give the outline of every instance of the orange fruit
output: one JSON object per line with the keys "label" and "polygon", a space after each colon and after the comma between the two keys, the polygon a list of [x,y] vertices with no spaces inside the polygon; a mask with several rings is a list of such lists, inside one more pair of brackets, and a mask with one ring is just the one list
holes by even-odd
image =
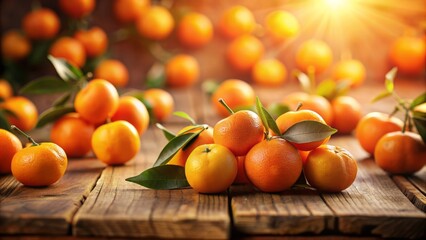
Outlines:
{"label": "orange fruit", "polygon": [[303,164],[305,164],[307,160],[308,154],[309,156],[310,151],[304,151],[298,150],[300,155],[302,159]]}
{"label": "orange fruit", "polygon": [[296,36],[299,32],[300,27],[297,19],[290,13],[286,11],[281,10],[277,10],[272,12],[267,15],[264,23],[267,33],[274,39],[277,41],[282,41]]}
{"label": "orange fruit", "polygon": [[312,68],[315,72],[315,74],[319,74],[323,72],[331,65],[333,58],[332,52],[329,46],[323,41],[317,40],[312,39],[305,42],[299,47],[296,53],[296,64],[298,68],[302,71],[307,73],[309,68]]}
{"label": "orange fruit", "polygon": [[302,171],[302,160],[297,149],[288,142],[281,138],[272,138],[274,139],[262,141],[254,146],[247,154],[245,160],[245,168],[248,179],[255,187],[264,192],[280,192],[289,189],[294,184],[295,184]]}
{"label": "orange fruit", "polygon": [[168,61],[166,65],[166,81],[169,86],[174,87],[188,87],[194,85],[197,81],[199,77],[199,65],[196,59],[189,55],[184,54],[180,54],[175,56]]}
{"label": "orange fruit", "polygon": [[213,27],[211,22],[209,18],[205,15],[198,13],[192,12],[185,15],[180,21],[177,28],[177,35],[179,42],[183,45],[187,47],[193,48],[197,48],[206,45],[212,39],[213,35]]}
{"label": "orange fruit", "polygon": [[396,67],[397,67],[399,72],[407,74],[415,75],[421,73],[425,70],[426,48],[426,44],[422,38],[405,36],[396,39],[391,46],[389,56],[391,63]]}
{"label": "orange fruit", "polygon": [[145,106],[141,101],[134,97],[130,96],[122,96],[119,100],[118,107],[114,114],[112,115],[111,120],[112,121],[124,120],[130,122],[136,129],[140,136],[146,131],[149,125],[149,114]]}
{"label": "orange fruit", "polygon": [[1,148],[0,157],[0,174],[7,174],[11,172],[11,164],[13,156],[20,150],[22,149],[22,144],[18,138],[13,134],[3,129],[0,129],[0,150]]}
{"label": "orange fruit", "polygon": [[136,28],[139,34],[149,39],[154,40],[162,40],[168,37],[171,33],[174,27],[174,20],[169,10],[164,7],[160,6],[154,6],[147,9],[145,13],[136,21]]}
{"label": "orange fruit", "polygon": [[237,159],[238,168],[237,175],[233,183],[238,184],[244,184],[249,183],[249,181],[246,173],[245,166],[245,156],[238,156]]}
{"label": "orange fruit", "polygon": [[213,133],[214,143],[222,145],[228,148],[236,156],[242,156],[246,155],[249,150],[256,144],[263,140],[264,136],[264,127],[259,116],[255,113],[251,111],[247,110],[241,110],[219,121],[215,124]]}
{"label": "orange fruit", "polygon": [[15,60],[19,60],[25,58],[30,53],[31,49],[31,44],[29,40],[23,35],[19,32],[15,30],[11,30],[3,34],[1,44],[2,55],[7,59]]}
{"label": "orange fruit", "polygon": [[220,33],[224,36],[228,38],[234,38],[242,35],[249,34],[254,30],[256,23],[254,17],[252,13],[249,9],[245,7],[240,5],[235,6],[231,7],[226,10],[225,11],[220,18],[218,25],[218,29]]}
{"label": "orange fruit", "polygon": [[38,187],[48,186],[58,181],[64,174],[68,164],[68,160],[66,154],[63,149],[54,143],[46,142],[35,146],[31,146],[24,148],[16,153],[12,159],[11,170],[14,177],[25,186]]}
{"label": "orange fruit", "polygon": [[355,180],[357,173],[357,163],[351,153],[345,149],[340,147],[329,145],[323,145],[311,151],[308,156],[307,160],[303,167],[304,174],[309,184],[318,190],[324,192],[339,192],[349,187]]}
{"label": "orange fruit", "polygon": [[104,122],[114,114],[118,107],[119,99],[118,93],[116,89],[112,84],[105,80],[101,79],[94,79],[88,83],[85,87],[78,92],[74,101],[74,106],[77,113],[79,113],[80,117],[92,124],[99,124]]}
{"label": "orange fruit", "polygon": [[38,116],[38,112],[36,107],[33,102],[31,102],[28,98],[20,96],[15,97],[7,98],[5,102],[0,103],[0,109],[6,109],[13,112],[14,116],[10,115],[7,116],[8,121],[11,125],[15,125],[19,128],[24,131],[28,131],[34,128],[37,122]]}
{"label": "orange fruit", "polygon": [[80,29],[74,34],[74,38],[78,40],[83,46],[85,50],[86,55],[89,57],[94,57],[99,56],[105,53],[106,50],[108,45],[108,38],[105,32],[102,28],[98,27],[92,27],[91,29],[85,30]]}
{"label": "orange fruit", "polygon": [[68,16],[72,18],[78,19],[90,14],[94,10],[95,6],[95,0],[59,0],[59,6],[62,11],[63,12]]}
{"label": "orange fruit", "polygon": [[375,161],[377,165],[387,172],[394,174],[411,174],[416,172],[423,168],[426,163],[426,147],[419,134],[408,132],[403,133],[400,131],[395,132],[391,132],[384,135],[377,143],[374,152]]}
{"label": "orange fruit", "polygon": [[237,161],[234,155],[226,147],[216,144],[205,144],[197,147],[191,152],[185,165],[185,175],[190,186],[196,191],[200,193],[219,193],[224,191],[231,186],[237,174]]}
{"label": "orange fruit", "polygon": [[91,138],[93,133],[95,129],[94,125],[87,122],[81,118],[79,116],[77,113],[71,113],[64,116],[57,120],[53,125],[50,133],[50,137],[52,142],[58,145],[64,150],[68,157],[83,157],[91,151]]}
{"label": "orange fruit", "polygon": [[[284,133],[288,129],[295,124],[299,122],[308,120],[320,122],[326,124],[322,117],[314,111],[308,110],[299,110],[297,111],[289,111],[283,114],[276,119],[277,126],[278,126],[281,133]],[[306,151],[310,151],[316,148],[322,144],[324,144],[328,141],[330,137],[315,141],[304,143],[299,143],[289,142],[293,145],[299,150]]]}
{"label": "orange fruit", "polygon": [[125,163],[132,159],[139,152],[140,146],[140,140],[139,135],[135,127],[126,121],[120,120],[109,123],[102,125],[96,129],[92,136],[91,142],[93,150],[97,158],[101,161],[108,165],[120,165]]}
{"label": "orange fruit", "polygon": [[13,89],[11,85],[8,81],[4,79],[0,79],[0,99],[2,99],[4,100],[9,98],[13,96]]}
{"label": "orange fruit", "polygon": [[387,133],[397,131],[401,131],[403,126],[403,122],[399,119],[395,117],[391,117],[387,114],[382,113],[378,112],[371,112],[361,118],[355,130],[355,134],[358,141],[363,149],[370,154],[374,154],[374,150],[379,139]]}
{"label": "orange fruit", "polygon": [[44,39],[48,39],[52,38],[58,34],[60,27],[60,21],[58,17],[55,12],[47,8],[40,8],[25,15],[22,21],[22,28],[28,37],[31,39],[39,40]]}
{"label": "orange fruit", "polygon": [[271,86],[278,86],[283,84],[286,80],[287,74],[287,70],[283,63],[276,59],[264,59],[257,62],[254,66],[252,70],[252,78],[255,83],[260,85]]}
{"label": "orange fruit", "polygon": [[83,67],[86,61],[86,55],[84,47],[79,41],[73,38],[67,37],[61,37],[54,42],[50,48],[49,53],[53,56],[57,58],[62,58],[68,61],[72,64],[78,67]]}
{"label": "orange fruit", "polygon": [[154,89],[149,89],[145,91],[144,92],[144,97],[146,101],[150,104],[153,110],[153,114],[155,119],[160,122],[162,122],[168,118],[169,118],[172,113],[174,110],[174,102],[173,98],[171,94],[165,90],[161,89],[157,89],[153,88]]}
{"label": "orange fruit", "polygon": [[134,22],[141,17],[144,13],[149,7],[150,5],[150,1],[148,0],[115,0],[114,2],[113,9],[114,15],[116,19],[123,23],[130,23]]}
{"label": "orange fruit", "polygon": [[[213,138],[213,128],[209,127],[205,130],[201,132],[195,140],[190,142],[184,149],[180,149],[172,158],[168,163],[168,164],[177,165],[184,167],[188,158],[188,157],[195,148],[201,145],[214,143]],[[200,128],[196,128],[191,130],[189,129],[194,128],[194,126],[190,125],[192,126],[187,126],[181,129],[178,133],[179,136],[179,134],[188,133],[192,133],[197,132],[201,130]]]}
{"label": "orange fruit", "polygon": [[94,71],[94,78],[97,78],[104,79],[111,83],[116,87],[124,87],[128,84],[129,78],[129,73],[127,68],[121,61],[112,59],[108,59],[101,62],[100,62]]}
{"label": "orange fruit", "polygon": [[233,68],[239,71],[248,71],[262,58],[264,51],[264,47],[262,43],[255,37],[250,35],[243,35],[233,40],[228,46],[226,52],[226,56],[229,62]]}
{"label": "orange fruit", "polygon": [[360,104],[357,100],[352,97],[348,96],[339,96],[332,100],[331,103],[333,114],[333,121],[331,126],[337,129],[339,133],[347,134],[352,132],[356,127],[359,121],[362,117],[362,109]]}
{"label": "orange fruit", "polygon": [[358,87],[363,84],[364,81],[366,76],[366,71],[365,67],[361,62],[357,60],[352,59],[350,60],[340,61],[334,68],[332,74],[332,78],[336,81],[338,82],[343,81],[349,81],[351,87]]}
{"label": "orange fruit", "polygon": [[239,108],[248,107],[254,106],[256,100],[255,93],[252,87],[247,83],[241,80],[235,79],[229,79],[222,82],[212,95],[211,100],[212,104],[216,110],[216,112],[223,117],[229,116],[231,114],[222,105],[218,100],[223,99],[231,109],[236,110]]}
{"label": "orange fruit", "polygon": [[329,101],[325,98],[321,96],[317,95],[310,95],[306,93],[302,92],[295,92],[288,95],[284,98],[282,102],[290,107],[290,109],[295,109],[300,102],[303,105],[299,109],[307,110],[311,110],[319,114],[323,118],[325,122],[329,125],[333,122],[333,112],[332,107]]}

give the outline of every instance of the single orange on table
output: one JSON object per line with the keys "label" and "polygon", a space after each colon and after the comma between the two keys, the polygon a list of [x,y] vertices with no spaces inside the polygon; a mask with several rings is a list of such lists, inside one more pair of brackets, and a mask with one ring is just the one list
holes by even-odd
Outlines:
{"label": "single orange on table", "polygon": [[89,122],[93,124],[100,124],[104,122],[114,114],[118,107],[119,99],[118,93],[115,87],[109,82],[103,79],[94,79],[89,82],[85,87],[78,92],[74,101],[74,106],[77,113],[79,113],[80,117]]}
{"label": "single orange on table", "polygon": [[162,122],[166,120],[166,119],[170,117],[174,109],[174,100],[171,94],[165,90],[156,88],[152,88],[144,91],[143,94],[144,99],[150,104],[152,108],[152,112],[156,121]]}
{"label": "single orange on table", "polygon": [[84,46],[77,40],[73,38],[69,37],[62,37],[58,39],[57,39],[52,45],[49,50],[49,54],[57,58],[62,58],[68,61],[72,64],[78,67],[83,67],[86,61],[86,52]]}
{"label": "single orange on table", "polygon": [[106,51],[108,44],[108,38],[105,32],[102,28],[98,27],[92,27],[92,28],[85,30],[80,29],[74,34],[74,38],[78,40],[83,46],[85,50],[87,57],[94,57],[102,55]]}
{"label": "single orange on table", "polygon": [[60,22],[59,18],[55,12],[50,9],[46,8],[39,8],[25,15],[22,21],[22,28],[26,34],[30,39],[39,40],[51,39],[56,36],[60,29]]}
{"label": "single orange on table", "polygon": [[246,174],[249,180],[255,187],[264,192],[280,192],[289,189],[297,180],[302,172],[302,159],[297,149],[284,139],[280,138],[273,138],[264,140],[252,147],[245,157],[245,168]]}
{"label": "single orange on table", "polygon": [[192,12],[185,15],[180,21],[177,28],[177,36],[180,43],[186,47],[195,48],[201,47],[207,44],[212,39],[213,35],[213,27],[211,22],[209,18],[201,13]]}
{"label": "single orange on table", "polygon": [[399,119],[395,117],[391,117],[387,114],[378,112],[371,112],[361,118],[355,130],[355,135],[362,148],[367,152],[373,155],[377,143],[381,137],[390,132],[401,131],[403,126],[403,122]]}
{"label": "single orange on table", "polygon": [[390,48],[389,58],[392,64],[397,67],[399,72],[411,75],[415,75],[424,72],[425,68],[426,50],[426,44],[423,39],[419,37],[408,36],[404,36],[396,39],[393,43]]}
{"label": "single orange on table", "polygon": [[387,172],[394,174],[412,174],[422,169],[426,162],[426,146],[419,134],[411,132],[405,132],[398,131],[385,134],[377,143],[374,152],[374,158],[377,165]]}
{"label": "single orange on table", "polygon": [[336,82],[347,81],[349,82],[351,88],[352,87],[353,88],[358,87],[364,83],[366,75],[366,70],[364,65],[360,61],[353,59],[349,59],[351,60],[346,60],[338,62],[336,66],[334,68],[332,73],[332,77]]}
{"label": "single orange on table", "polygon": [[113,6],[113,12],[116,19],[123,23],[132,23],[134,22],[142,16],[147,10],[150,6],[150,1],[148,0],[115,0]]}
{"label": "single orange on table", "polygon": [[185,166],[185,176],[190,186],[196,191],[200,193],[219,193],[224,191],[231,186],[237,174],[238,168],[236,159],[232,152],[224,146],[217,144],[204,144],[195,148],[188,157]]}
{"label": "single orange on table", "polygon": [[15,60],[19,60],[25,58],[30,53],[31,49],[32,48],[31,43],[28,38],[16,30],[10,30],[3,34],[1,42],[1,49],[3,57],[7,59]]}
{"label": "single orange on table", "polygon": [[251,35],[243,35],[234,39],[228,46],[226,50],[226,56],[228,61],[235,70],[242,71],[247,71],[251,70],[254,65],[261,59],[264,53],[264,47],[261,41],[260,41],[255,37]]}
{"label": "single orange on table", "polygon": [[14,115],[7,115],[8,122],[13,125],[15,125],[19,128],[24,131],[28,131],[34,128],[37,122],[38,118],[38,111],[36,107],[32,101],[25,97],[21,96],[14,97],[7,98],[5,102],[0,102],[0,110],[5,109],[12,112]]}
{"label": "single orange on table", "polygon": [[300,29],[299,23],[295,16],[289,12],[281,10],[277,10],[267,14],[264,24],[268,34],[276,41],[283,41],[296,36],[299,33]]}
{"label": "single orange on table", "polygon": [[139,34],[142,36],[152,40],[162,40],[166,38],[170,35],[173,30],[175,24],[173,17],[168,9],[164,7],[160,6],[153,6],[148,8],[136,22],[136,28]]}
{"label": "single orange on table", "polygon": [[274,86],[279,86],[283,84],[286,80],[287,76],[287,70],[283,63],[276,59],[264,59],[259,61],[253,66],[252,73],[252,79],[254,83],[261,85],[269,86],[273,87]]}
{"label": "single orange on table", "polygon": [[333,110],[333,120],[331,126],[337,129],[339,133],[347,134],[352,132],[356,128],[358,123],[362,117],[362,110],[361,106],[357,100],[352,97],[348,96],[339,96],[331,101],[331,106]]}
{"label": "single orange on table", "polygon": [[173,87],[188,87],[194,85],[198,81],[200,72],[199,67],[198,61],[192,56],[185,54],[178,54],[169,60],[166,64],[166,82],[168,86]]}
{"label": "single orange on table", "polygon": [[310,152],[304,165],[303,168],[304,173],[307,180],[310,185],[320,191],[325,192],[339,192],[349,187],[355,180],[358,168],[356,161],[349,151],[340,147],[329,145],[323,145]]}
{"label": "single orange on table", "polygon": [[8,81],[4,79],[0,79],[0,99],[6,100],[7,99],[13,96],[13,89],[11,85]]}
{"label": "single orange on table", "polygon": [[95,6],[96,5],[95,0],[59,0],[59,6],[62,11],[63,12],[68,16],[72,18],[78,19],[88,15],[94,10]]}
{"label": "single orange on table", "polygon": [[129,73],[127,68],[121,61],[113,59],[106,59],[99,63],[97,67],[95,68],[94,73],[94,78],[96,78],[105,79],[116,87],[124,87],[128,84],[129,78]]}
{"label": "single orange on table", "polygon": [[296,64],[299,69],[304,72],[308,73],[311,67],[315,74],[319,74],[325,71],[331,64],[333,60],[333,55],[331,50],[329,46],[325,42],[318,40],[313,39],[305,42],[299,47],[296,53]]}
{"label": "single orange on table", "polygon": [[145,106],[141,101],[134,97],[130,96],[122,96],[119,100],[118,107],[114,114],[112,115],[111,120],[112,121],[124,120],[132,124],[136,129],[141,136],[147,129],[149,125],[149,115],[148,111]]}
{"label": "single orange on table", "polygon": [[16,153],[22,149],[22,144],[18,138],[15,135],[8,131],[3,129],[0,129],[0,150],[1,148],[0,155],[0,174],[7,174],[11,172],[11,164],[13,157]]}
{"label": "single orange on table", "polygon": [[251,85],[241,80],[237,79],[229,79],[222,82],[215,91],[211,97],[211,101],[214,108],[219,115],[223,117],[229,116],[230,112],[219,102],[219,99],[223,99],[232,110],[236,110],[239,108],[250,107],[254,106],[256,98],[254,90]]}
{"label": "single orange on table", "polygon": [[50,137],[52,142],[58,145],[64,150],[68,157],[74,158],[75,157],[82,157],[88,154],[92,150],[91,143],[91,138],[95,128],[94,124],[89,123],[84,120],[76,113],[71,113],[65,115],[56,121],[53,125],[50,133]]}
{"label": "single orange on table", "polygon": [[231,39],[242,35],[249,34],[255,29],[256,23],[254,17],[252,13],[249,9],[245,7],[240,5],[236,5],[229,8],[225,10],[225,11],[220,18],[218,25],[218,29],[221,34],[225,37]]}
{"label": "single orange on table", "polygon": [[127,121],[120,120],[104,124],[97,128],[93,134],[91,141],[93,150],[97,158],[101,161],[108,165],[120,165],[124,164],[132,159],[139,152],[140,148],[140,138],[136,128]]}

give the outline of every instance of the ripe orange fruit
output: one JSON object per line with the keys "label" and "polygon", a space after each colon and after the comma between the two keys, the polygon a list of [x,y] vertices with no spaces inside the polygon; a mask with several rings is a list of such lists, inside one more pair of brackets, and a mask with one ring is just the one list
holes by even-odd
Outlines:
{"label": "ripe orange fruit", "polygon": [[140,140],[139,135],[135,127],[126,121],[120,120],[109,123],[102,125],[96,129],[92,136],[91,142],[93,150],[97,158],[101,161],[108,165],[120,165],[125,163],[132,159],[139,151],[140,147]]}
{"label": "ripe orange fruit", "polygon": [[403,126],[403,122],[399,119],[395,117],[391,117],[387,114],[382,113],[378,112],[371,112],[361,118],[355,130],[355,134],[358,141],[363,149],[370,154],[374,154],[374,150],[379,139],[387,133],[397,131],[401,131]]}
{"label": "ripe orange fruit", "polygon": [[78,40],[83,46],[85,50],[86,55],[89,57],[94,57],[102,55],[106,51],[108,43],[108,38],[105,32],[102,28],[98,27],[92,27],[91,29],[85,30],[80,29],[74,34],[74,38]]}
{"label": "ripe orange fruit", "polygon": [[2,99],[4,100],[9,98],[13,96],[13,89],[11,85],[8,81],[4,79],[0,79],[0,99]]}
{"label": "ripe orange fruit", "polygon": [[290,107],[290,109],[295,109],[299,103],[303,103],[300,109],[311,110],[319,114],[324,120],[328,125],[331,125],[333,118],[333,112],[332,107],[329,101],[325,98],[321,96],[317,95],[310,95],[306,93],[302,92],[295,92],[288,95],[284,98],[282,102]]}
{"label": "ripe orange fruit", "polygon": [[426,147],[420,136],[416,133],[408,132],[403,133],[401,131],[391,132],[384,135],[377,143],[374,152],[375,163],[384,170],[393,174],[411,174],[420,170],[426,163]]}
{"label": "ripe orange fruit", "polygon": [[300,27],[297,19],[290,13],[286,11],[281,10],[277,10],[267,14],[264,25],[269,35],[271,35],[274,40],[278,41],[282,41],[290,38],[296,36],[299,32]]}
{"label": "ripe orange fruit", "polygon": [[17,31],[15,30],[11,30],[3,34],[1,44],[2,55],[7,59],[15,60],[19,60],[25,58],[30,53],[31,49],[31,44],[29,40],[23,35]]}
{"label": "ripe orange fruit", "polygon": [[[308,120],[317,121],[326,124],[322,117],[314,111],[308,110],[300,110],[296,111],[289,111],[283,114],[276,119],[277,124],[281,133],[284,133],[288,129],[295,124],[299,122]],[[299,150],[306,151],[310,151],[327,142],[330,137],[320,140],[311,142],[303,143],[297,143],[289,142]]]}
{"label": "ripe orange fruit", "polygon": [[165,90],[161,89],[157,89],[153,88],[154,89],[149,89],[145,91],[144,92],[144,97],[147,102],[152,106],[154,116],[157,121],[162,122],[167,119],[171,115],[174,110],[174,102],[173,98],[171,94]]}
{"label": "ripe orange fruit", "polygon": [[166,81],[169,86],[174,87],[188,87],[194,85],[197,81],[199,77],[199,65],[196,59],[189,55],[184,54],[180,54],[175,56],[168,61],[166,65]]}
{"label": "ripe orange fruit", "polygon": [[149,114],[145,106],[141,101],[134,97],[130,96],[122,96],[119,100],[118,107],[114,114],[112,115],[111,120],[112,121],[124,120],[130,122],[136,129],[140,136],[146,131],[149,125]]}
{"label": "ripe orange fruit", "polygon": [[190,186],[196,191],[200,193],[219,193],[224,191],[231,186],[237,174],[237,161],[234,155],[226,147],[216,144],[204,144],[206,145],[201,145],[195,148],[189,156],[185,166],[185,175]]}
{"label": "ripe orange fruit", "polygon": [[[210,127],[199,134],[197,138],[193,141],[189,143],[191,145],[187,145],[184,149],[180,149],[173,157],[168,163],[169,164],[178,165],[184,167],[188,158],[188,157],[195,148],[201,145],[214,143],[213,136],[213,128]],[[187,126],[181,129],[178,134],[188,133],[192,133],[197,132],[201,130],[200,128],[192,129],[194,130],[188,130],[195,127],[191,125],[192,126]]]}
{"label": "ripe orange fruit", "polygon": [[63,149],[54,143],[46,142],[35,146],[31,146],[24,148],[16,153],[12,159],[11,170],[14,177],[25,186],[39,187],[51,185],[59,180],[64,174],[68,164],[68,160],[66,154]]}
{"label": "ripe orange fruit", "polygon": [[302,159],[303,164],[305,164],[307,160],[308,154],[309,156],[310,151],[304,151],[298,150],[300,155]]}
{"label": "ripe orange fruit", "polygon": [[83,157],[91,151],[91,138],[93,133],[95,129],[94,125],[87,122],[81,118],[79,116],[77,113],[72,113],[64,116],[57,120],[53,125],[50,133],[50,137],[52,142],[58,145],[64,150],[68,157]]}
{"label": "ripe orange fruit", "polygon": [[78,19],[90,14],[94,9],[95,7],[95,0],[60,0],[59,2],[59,6],[62,11],[69,17]]}
{"label": "ripe orange fruit", "polygon": [[212,39],[213,35],[213,27],[211,22],[208,17],[204,15],[199,13],[192,12],[185,15],[180,21],[177,28],[177,35],[179,42],[183,45],[187,47],[193,48],[197,48],[205,45]]}
{"label": "ripe orange fruit", "polygon": [[164,7],[160,6],[155,6],[148,8],[146,12],[136,21],[136,28],[139,34],[149,39],[154,40],[162,40],[168,37],[171,33],[174,27],[174,20],[169,10]]}
{"label": "ripe orange fruit", "polygon": [[252,13],[249,9],[241,5],[237,5],[227,9],[222,15],[218,24],[218,29],[222,35],[228,38],[234,38],[242,35],[249,34],[254,30],[256,23],[254,17]]}
{"label": "ripe orange fruit", "polygon": [[332,52],[329,46],[323,41],[317,40],[312,39],[305,42],[299,47],[296,53],[296,63],[298,68],[302,71],[307,73],[309,68],[313,68],[315,74],[319,74],[323,72],[331,65],[333,58]]}
{"label": "ripe orange fruit", "polygon": [[405,36],[403,37],[397,38],[391,46],[389,55],[391,63],[398,68],[399,72],[413,75],[418,74],[424,71],[425,67],[426,51],[426,44],[422,38]]}
{"label": "ripe orange fruit", "polygon": [[28,37],[31,39],[39,40],[44,39],[48,39],[52,38],[57,35],[60,28],[60,21],[58,17],[55,12],[49,9],[45,8],[40,8],[29,13],[25,15],[22,21],[22,28]]}
{"label": "ripe orange fruit", "polygon": [[13,134],[3,129],[0,129],[0,150],[1,148],[0,157],[0,174],[7,174],[11,172],[11,164],[13,156],[20,150],[22,149],[22,144],[18,138]]}
{"label": "ripe orange fruit", "polygon": [[329,145],[323,145],[311,151],[308,156],[307,160],[303,167],[304,174],[309,184],[313,187],[320,191],[327,192],[339,192],[349,187],[355,180],[357,173],[357,163],[356,161],[349,151],[340,147]]}
{"label": "ripe orange fruit", "polygon": [[127,68],[121,61],[112,59],[108,59],[101,62],[100,62],[94,71],[94,78],[97,78],[104,79],[111,83],[116,87],[124,87],[128,84],[129,78],[129,73]]}
{"label": "ripe orange fruit", "polygon": [[261,60],[255,64],[252,70],[252,78],[254,82],[260,85],[271,86],[277,86],[281,85],[285,82],[287,75],[287,70],[283,63],[276,59],[265,59]]}
{"label": "ripe orange fruit", "polygon": [[72,64],[78,67],[83,67],[86,61],[86,55],[84,47],[79,41],[73,38],[67,37],[62,37],[60,38],[54,42],[50,48],[49,53],[53,56],[57,58],[63,58],[70,62]]}
{"label": "ripe orange fruit", "polygon": [[343,134],[351,133],[356,127],[359,121],[362,117],[362,110],[361,106],[357,100],[352,97],[348,96],[340,96],[331,101],[331,104],[333,112],[333,121],[331,126],[337,129],[339,133],[345,133]]}
{"label": "ripe orange fruit", "polygon": [[364,81],[366,76],[366,71],[365,67],[361,62],[357,60],[352,59],[350,60],[340,61],[334,68],[332,73],[332,77],[335,81],[339,82],[345,80],[350,82],[350,86],[353,87],[358,87],[363,84]]}
{"label": "ripe orange fruit", "polygon": [[245,156],[238,156],[237,159],[238,168],[237,175],[234,181],[234,183],[239,184],[244,184],[249,183],[249,181],[246,173],[245,166]]}
{"label": "ripe orange fruit", "polygon": [[221,120],[215,124],[213,133],[214,143],[222,145],[226,147],[236,156],[242,156],[246,155],[249,150],[256,144],[263,140],[264,136],[264,127],[259,116],[255,113],[251,111],[247,110],[241,110]]}
{"label": "ripe orange fruit", "polygon": [[118,93],[114,86],[106,80],[100,79],[94,79],[88,83],[85,87],[78,92],[74,101],[74,105],[77,113],[85,120],[93,124],[99,124],[104,122],[114,114],[118,107],[119,99]]}
{"label": "ripe orange fruit", "polygon": [[5,102],[0,103],[0,109],[6,109],[12,112],[16,116],[8,115],[7,117],[8,121],[11,125],[15,125],[19,128],[24,131],[28,131],[34,128],[37,122],[38,116],[38,112],[36,107],[33,102],[31,102],[28,98],[20,96],[15,97],[7,98]]}
{"label": "ripe orange fruit", "polygon": [[263,55],[264,51],[264,47],[262,43],[255,37],[250,35],[243,35],[233,40],[228,46],[226,52],[226,56],[228,60],[232,67],[239,71],[248,71],[260,60]]}
{"label": "ripe orange fruit", "polygon": [[250,107],[255,105],[256,98],[255,93],[252,87],[247,83],[241,80],[235,79],[229,79],[222,82],[213,94],[211,98],[212,104],[216,110],[216,112],[223,117],[229,116],[230,114],[222,105],[218,100],[223,99],[231,109],[236,110],[243,107]]}
{"label": "ripe orange fruit", "polygon": [[302,160],[297,149],[288,142],[281,138],[272,138],[274,139],[262,141],[254,146],[247,154],[245,160],[245,168],[248,179],[255,187],[264,192],[280,192],[289,189],[298,179],[302,171]]}
{"label": "ripe orange fruit", "polygon": [[129,23],[134,22],[142,16],[147,9],[148,9],[150,5],[150,1],[148,0],[116,0],[114,1],[113,10],[114,14],[117,20],[118,20],[123,23]]}

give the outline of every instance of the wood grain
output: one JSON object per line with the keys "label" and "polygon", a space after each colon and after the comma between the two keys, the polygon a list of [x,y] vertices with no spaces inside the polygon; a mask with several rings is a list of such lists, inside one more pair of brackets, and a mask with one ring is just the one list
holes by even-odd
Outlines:
{"label": "wood grain", "polygon": [[134,183],[126,182],[124,178],[136,175],[151,165],[164,145],[165,141],[159,130],[155,130],[151,128],[144,136],[141,153],[131,162],[123,166],[106,168],[96,185],[84,204],[75,217],[73,223],[73,234],[77,236],[132,237],[189,238],[198,238],[223,239],[229,237],[230,227],[230,218],[228,212],[228,198],[226,194],[212,195],[198,194],[191,189],[173,190],[163,190],[157,191],[144,188]]}
{"label": "wood grain", "polygon": [[104,166],[94,159],[81,159],[79,160],[70,160],[67,172],[61,180],[53,185],[45,188],[34,188],[26,187],[19,183],[11,176],[2,177],[0,185],[1,200],[0,205],[0,234],[32,234],[55,235],[66,235],[70,232],[71,221],[74,214],[82,204],[94,185]]}
{"label": "wood grain", "polygon": [[414,205],[418,208],[424,212],[426,212],[426,198],[424,190],[425,190],[426,182],[425,177],[426,179],[426,168],[423,168],[422,170],[414,175],[405,177],[406,176],[392,176],[393,180],[399,188]]}

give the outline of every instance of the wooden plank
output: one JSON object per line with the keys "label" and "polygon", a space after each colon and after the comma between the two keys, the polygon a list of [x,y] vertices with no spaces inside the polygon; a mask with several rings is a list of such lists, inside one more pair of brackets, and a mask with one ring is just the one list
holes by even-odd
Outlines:
{"label": "wooden plank", "polygon": [[405,177],[406,176],[392,176],[393,180],[399,188],[414,205],[418,208],[424,212],[426,212],[426,197],[424,192],[426,185],[426,168],[423,168],[422,170],[414,175]]}
{"label": "wooden plank", "polygon": [[68,168],[63,178],[55,184],[45,188],[34,188],[26,187],[19,183],[11,176],[7,176],[1,177],[0,190],[1,195],[0,204],[0,234],[31,234],[54,235],[67,235],[69,232],[73,215],[82,204],[93,187],[103,168],[102,164],[94,159],[82,159],[78,160],[70,160]]}
{"label": "wooden plank", "polygon": [[229,237],[230,227],[230,218],[228,212],[228,199],[226,194],[218,195],[205,195],[195,193],[192,189],[172,190],[163,190],[159,191],[147,189],[133,183],[126,182],[125,178],[139,174],[143,170],[150,167],[165,144],[165,140],[159,130],[151,128],[143,136],[141,153],[135,159],[124,166],[106,168],[94,189],[76,215],[73,222],[73,234],[77,236],[114,237],[149,237],[172,238],[196,238],[223,239]]}

